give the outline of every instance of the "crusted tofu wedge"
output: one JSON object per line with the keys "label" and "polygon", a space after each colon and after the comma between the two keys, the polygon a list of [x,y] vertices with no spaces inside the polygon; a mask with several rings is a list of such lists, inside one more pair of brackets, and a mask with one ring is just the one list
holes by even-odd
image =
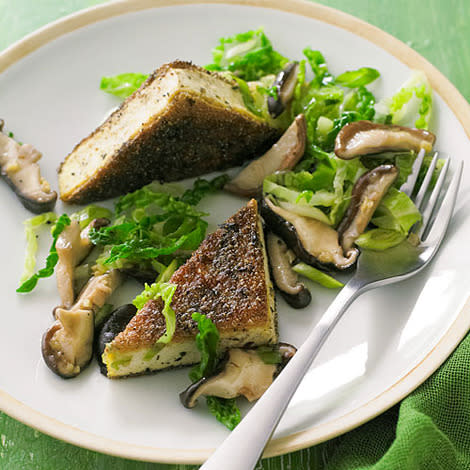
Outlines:
{"label": "crusted tofu wedge", "polygon": [[99,127],[79,143],[65,159],[59,170],[59,187],[61,199],[66,202],[81,204],[116,196],[136,189],[154,180],[174,181],[236,166],[263,153],[275,142],[280,132],[252,113],[245,106],[242,95],[236,83],[216,73],[212,73],[190,63],[177,61],[162,66]]}
{"label": "crusted tofu wedge", "polygon": [[150,300],[131,320],[125,329],[106,345],[102,358],[107,368],[107,377],[114,378],[146,373],[200,362],[200,356],[195,343],[197,327],[191,316],[196,311],[207,315],[216,325],[220,334],[221,350],[248,345],[276,344],[278,340],[274,292],[270,279],[262,226],[255,199],[250,202],[205,239],[189,260],[174,273],[169,281],[178,285],[171,304],[176,316],[176,330],[171,342],[161,348],[156,347],[156,341],[166,332],[165,321],[162,312],[163,305],[161,301]]}

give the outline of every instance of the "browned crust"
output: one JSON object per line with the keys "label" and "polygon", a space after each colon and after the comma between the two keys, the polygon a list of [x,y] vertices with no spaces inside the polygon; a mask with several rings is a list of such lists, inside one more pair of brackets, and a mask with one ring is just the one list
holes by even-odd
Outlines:
{"label": "browned crust", "polygon": [[[267,291],[268,287],[265,275],[263,247],[258,228],[257,202],[252,199],[248,204],[207,237],[186,263],[175,272],[170,281],[178,285],[171,304],[176,316],[176,330],[172,341],[182,341],[197,334],[197,327],[191,316],[193,312],[199,312],[207,315],[215,324],[222,336],[239,333],[248,329],[271,327],[272,322]],[[165,321],[161,311],[162,305],[161,301],[150,300],[131,321],[123,332],[118,335],[111,344],[113,349],[125,352],[152,346],[165,331]]]}
{"label": "browned crust", "polygon": [[[167,181],[174,181],[201,175],[239,165],[265,152],[276,140],[279,135],[279,130],[272,128],[259,119],[220,106],[196,93],[178,92],[174,97],[165,112],[147,126],[142,129],[136,137],[124,143],[119,149],[97,173],[85,183],[69,194],[61,194],[63,202],[83,204],[116,196],[137,189],[154,180]],[[97,129],[79,143],[63,162],[59,170],[59,178],[64,176],[67,169],[66,163],[77,148],[94,137],[98,130],[109,125],[114,121],[119,120],[129,101],[133,99],[133,94]],[[212,73],[190,63],[178,61],[162,66],[153,73],[136,93],[141,93],[144,87],[175,69],[194,68],[208,75]]]}

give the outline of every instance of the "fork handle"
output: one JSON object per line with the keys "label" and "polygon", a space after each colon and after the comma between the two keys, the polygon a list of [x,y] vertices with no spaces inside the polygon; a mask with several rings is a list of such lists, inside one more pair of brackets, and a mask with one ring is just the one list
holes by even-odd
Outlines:
{"label": "fork handle", "polygon": [[326,339],[342,315],[354,300],[365,291],[365,285],[360,279],[353,277],[344,287],[321,318],[317,325],[312,329],[305,341],[273,383],[238,425],[201,467],[200,470],[250,470],[254,468],[262,453],[265,446],[281,418],[297,388]]}

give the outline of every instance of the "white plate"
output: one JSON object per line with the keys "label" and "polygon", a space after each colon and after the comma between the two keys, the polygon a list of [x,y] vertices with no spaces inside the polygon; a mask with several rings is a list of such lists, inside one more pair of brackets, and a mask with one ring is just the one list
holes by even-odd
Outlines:
{"label": "white plate", "polygon": [[[155,1],[146,0],[105,5],[51,24],[0,55],[0,114],[20,141],[32,143],[44,153],[42,164],[44,176],[55,185],[57,166],[74,145],[98,124],[116,101],[99,90],[99,77],[126,71],[148,72],[167,61],[179,58],[202,64],[210,62],[210,51],[219,37],[263,26],[277,49],[289,57],[300,57],[302,47],[309,45],[323,52],[333,73],[363,66],[377,67],[383,75],[374,90],[379,97],[393,92],[410,74],[410,67],[425,69],[439,95],[435,96],[435,117],[433,127],[438,136],[437,147],[460,159],[470,154],[470,144],[463,128],[470,129],[470,112],[465,101],[443,76],[411,49],[377,29],[347,15],[308,3],[272,1],[224,4],[190,4],[189,0],[155,7]],[[23,297],[14,293],[21,273],[24,248],[22,221],[29,216],[4,183],[0,185],[2,216],[1,320],[0,339],[0,408],[12,416],[51,435],[88,448],[125,457],[180,463],[201,462],[229,432],[214,420],[202,406],[191,412],[179,405],[178,394],[188,383],[186,369],[128,380],[110,381],[101,375],[95,362],[75,380],[61,380],[47,369],[40,356],[40,337],[52,322],[51,311],[58,301],[54,279],[41,281],[34,293]],[[366,294],[356,302],[332,334],[292,402],[265,455],[281,454],[314,444],[352,428],[382,412],[411,391],[437,368],[454,348],[470,326],[470,308],[463,308],[469,293],[468,281],[470,221],[469,171],[465,172],[455,217],[441,252],[426,271],[408,282]],[[312,288],[314,301],[307,310],[293,311],[279,300],[280,333],[282,340],[298,345],[336,294],[316,286]],[[223,195],[207,201],[212,227],[234,212],[243,201]],[[120,302],[128,301],[128,292],[120,294]]]}

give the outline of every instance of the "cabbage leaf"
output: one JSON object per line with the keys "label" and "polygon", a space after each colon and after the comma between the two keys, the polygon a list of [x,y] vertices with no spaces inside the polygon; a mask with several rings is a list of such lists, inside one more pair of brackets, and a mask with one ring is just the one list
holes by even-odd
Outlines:
{"label": "cabbage leaf", "polygon": [[122,99],[126,98],[136,91],[148,77],[148,75],[137,73],[123,73],[112,76],[105,76],[101,78],[100,89],[106,92]]}
{"label": "cabbage leaf", "polygon": [[376,109],[379,121],[383,122],[424,129],[428,130],[432,111],[432,90],[426,75],[421,71],[414,71],[411,76],[400,88],[393,96],[385,98],[377,104]]}
{"label": "cabbage leaf", "polygon": [[216,71],[230,71],[240,78],[246,81],[250,81],[257,80],[263,76],[270,74],[277,74],[288,62],[289,60],[273,49],[271,42],[267,37],[262,29],[251,31],[220,39],[218,45],[212,50],[213,63],[206,65],[206,69]]}
{"label": "cabbage leaf", "polygon": [[[195,338],[196,344],[201,356],[201,362],[193,367],[189,375],[193,383],[203,378],[212,375],[216,370],[219,361],[218,352],[218,346],[220,335],[214,323],[205,315],[196,312],[192,314],[192,318],[196,323],[199,331]],[[241,420],[241,414],[235,399],[228,399],[212,396],[207,396],[206,400],[209,411],[215,416],[217,420],[232,431]]]}
{"label": "cabbage leaf", "polygon": [[19,293],[26,293],[32,291],[40,278],[50,277],[54,272],[55,267],[58,261],[58,254],[55,246],[59,236],[66,227],[70,225],[71,221],[67,214],[62,214],[57,220],[51,231],[53,240],[46,261],[46,266],[21,283],[21,285],[15,291]]}

